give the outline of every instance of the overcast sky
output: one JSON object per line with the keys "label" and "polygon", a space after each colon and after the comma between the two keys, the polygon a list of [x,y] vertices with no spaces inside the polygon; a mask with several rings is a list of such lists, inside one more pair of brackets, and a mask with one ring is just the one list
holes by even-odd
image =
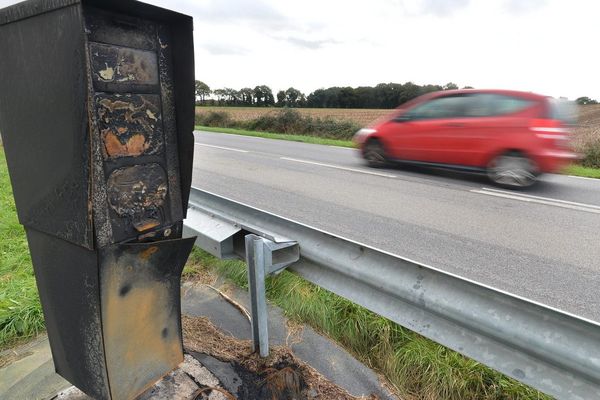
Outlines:
{"label": "overcast sky", "polygon": [[[441,84],[453,82],[462,87],[518,89],[571,98],[589,96],[600,100],[600,51],[595,39],[599,28],[600,0],[361,0],[147,0],[147,2],[192,15],[195,27],[196,78],[205,82],[213,89],[227,87],[237,89],[265,84],[272,88],[273,92],[293,86],[307,94],[319,88],[334,86],[372,86],[382,82],[405,82]],[[0,0],[2,6],[16,1]]]}

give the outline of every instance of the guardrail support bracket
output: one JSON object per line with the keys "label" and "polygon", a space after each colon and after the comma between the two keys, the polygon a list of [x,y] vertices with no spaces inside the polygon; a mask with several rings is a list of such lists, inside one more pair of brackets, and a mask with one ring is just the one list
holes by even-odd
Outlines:
{"label": "guardrail support bracket", "polygon": [[277,243],[254,234],[247,234],[245,238],[246,261],[248,266],[248,278],[251,306],[251,317],[253,344],[253,351],[258,351],[261,357],[267,357],[269,353],[268,326],[268,315],[266,299],[265,280],[266,276],[279,273],[289,265],[299,260],[299,250],[298,243],[294,241],[289,241]]}

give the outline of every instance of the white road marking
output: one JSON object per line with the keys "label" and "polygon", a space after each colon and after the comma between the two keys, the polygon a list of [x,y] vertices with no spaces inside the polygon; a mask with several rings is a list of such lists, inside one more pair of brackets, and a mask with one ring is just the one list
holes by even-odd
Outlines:
{"label": "white road marking", "polygon": [[243,153],[249,153],[249,151],[245,150],[232,148],[220,146],[206,144],[200,143],[195,143],[195,145],[208,147],[220,149],[225,150],[238,152]]}
{"label": "white road marking", "polygon": [[326,145],[329,147],[341,149],[354,151],[357,150],[355,147],[348,147],[333,145]]}
{"label": "white road marking", "polygon": [[476,189],[469,191],[475,193],[521,201],[526,202],[546,205],[568,209],[587,212],[596,214],[600,214],[600,206],[598,206],[581,203],[567,201],[523,194],[515,194],[514,192],[510,192],[494,189],[486,188],[482,188],[482,190]]}
{"label": "white road marking", "polygon": [[581,179],[597,181],[598,182],[600,182],[600,179],[596,178],[586,177],[576,176],[568,175],[568,177]]}
{"label": "white road marking", "polygon": [[391,178],[396,178],[396,175],[367,171],[359,169],[345,167],[329,164],[322,163],[311,161],[285,157],[280,157],[280,159],[288,161],[296,162],[314,165],[330,168],[337,169],[366,174],[384,177]]}
{"label": "white road marking", "polygon": [[482,187],[483,190],[514,195],[524,197],[542,200],[561,203],[579,206],[590,208],[600,209],[600,205],[594,205],[583,203],[576,202],[557,199],[539,196],[525,194],[523,193],[518,193],[502,190],[492,188]]}

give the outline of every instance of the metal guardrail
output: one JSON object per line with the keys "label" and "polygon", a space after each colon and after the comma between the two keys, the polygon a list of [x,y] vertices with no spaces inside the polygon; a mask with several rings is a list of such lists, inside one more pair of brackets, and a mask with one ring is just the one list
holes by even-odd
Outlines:
{"label": "metal guardrail", "polygon": [[[456,351],[557,398],[564,399],[600,399],[600,324],[533,302],[434,268],[333,234],[193,187],[185,230],[200,236],[196,244],[220,258],[245,257],[245,236],[253,233],[268,242],[294,244],[283,246],[283,254],[273,253],[269,262],[282,268],[295,257],[299,248],[299,259],[288,268],[307,280]],[[266,265],[266,273],[279,268]]]}

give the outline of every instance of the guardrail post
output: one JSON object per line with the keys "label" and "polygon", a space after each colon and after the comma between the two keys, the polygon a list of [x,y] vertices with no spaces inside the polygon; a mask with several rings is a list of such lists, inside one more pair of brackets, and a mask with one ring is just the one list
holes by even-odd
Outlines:
{"label": "guardrail post", "polygon": [[246,258],[248,266],[248,278],[251,306],[251,319],[253,343],[253,351],[258,351],[261,357],[268,357],[268,324],[265,285],[265,268],[264,245],[263,239],[255,235],[247,235],[245,238]]}
{"label": "guardrail post", "polygon": [[248,278],[251,307],[251,320],[253,343],[253,351],[257,351],[261,357],[267,357],[269,352],[268,327],[268,315],[266,299],[265,279],[268,274],[277,273],[284,269],[285,267],[299,259],[299,252],[297,242],[291,242],[277,243],[253,234],[245,235],[245,242],[246,260],[248,267]]}

